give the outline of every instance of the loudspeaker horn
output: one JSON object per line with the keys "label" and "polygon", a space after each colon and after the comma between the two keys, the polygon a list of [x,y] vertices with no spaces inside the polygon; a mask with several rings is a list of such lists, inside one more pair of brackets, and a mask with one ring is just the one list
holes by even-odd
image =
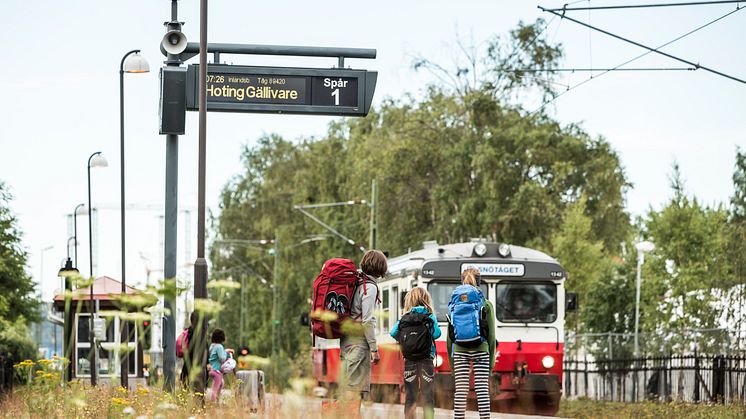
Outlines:
{"label": "loudspeaker horn", "polygon": [[182,53],[186,49],[187,45],[187,39],[185,35],[179,30],[171,30],[166,33],[162,39],[162,46],[165,51],[169,54],[177,55]]}

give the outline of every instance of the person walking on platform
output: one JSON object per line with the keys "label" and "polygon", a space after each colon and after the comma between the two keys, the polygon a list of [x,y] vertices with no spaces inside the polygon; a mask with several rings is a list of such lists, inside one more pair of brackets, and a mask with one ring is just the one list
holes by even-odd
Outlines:
{"label": "person walking on platform", "polygon": [[448,356],[453,369],[455,380],[454,419],[464,419],[470,383],[470,373],[473,372],[475,389],[480,419],[490,418],[490,402],[489,381],[490,373],[494,367],[496,342],[494,309],[492,305],[484,296],[480,289],[481,276],[477,269],[467,268],[461,275],[462,284],[453,291],[448,308],[449,331],[447,341]]}
{"label": "person walking on platform", "polygon": [[434,313],[431,296],[425,288],[415,287],[406,294],[404,305],[405,314],[393,327],[390,334],[399,344],[404,360],[404,385],[406,398],[405,405],[405,419],[414,419],[418,396],[423,400],[424,419],[430,419],[434,418],[434,371],[433,360],[436,353],[435,340],[441,336],[441,331]]}

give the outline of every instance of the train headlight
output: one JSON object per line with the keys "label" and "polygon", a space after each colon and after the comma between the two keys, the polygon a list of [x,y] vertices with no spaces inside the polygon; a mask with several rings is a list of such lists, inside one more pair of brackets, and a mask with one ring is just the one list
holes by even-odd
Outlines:
{"label": "train headlight", "polygon": [[508,244],[502,243],[498,246],[498,251],[499,255],[503,257],[507,257],[510,255],[511,251],[510,247]]}
{"label": "train headlight", "polygon": [[546,356],[542,358],[542,364],[545,369],[550,369],[555,365],[555,361],[553,357],[551,356]]}
{"label": "train headlight", "polygon": [[480,257],[484,256],[486,254],[487,250],[487,248],[485,244],[484,243],[480,243],[476,245],[475,244],[474,250],[475,254]]}
{"label": "train headlight", "polygon": [[440,355],[436,355],[434,359],[433,360],[433,364],[435,368],[438,368],[442,366],[443,364],[443,357]]}

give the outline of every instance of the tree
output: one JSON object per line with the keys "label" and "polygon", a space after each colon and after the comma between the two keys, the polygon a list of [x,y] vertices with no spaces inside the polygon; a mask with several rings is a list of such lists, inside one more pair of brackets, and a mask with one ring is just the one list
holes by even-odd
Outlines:
{"label": "tree", "polygon": [[17,227],[17,221],[10,207],[11,196],[4,183],[0,182],[0,353],[9,353],[11,357],[16,359],[30,357],[34,354],[33,344],[28,337],[28,322],[39,319],[38,308],[38,301],[33,297],[34,283],[26,271],[27,255],[21,244],[21,233]]}
{"label": "tree", "polygon": [[[727,276],[724,238],[727,218],[727,213],[722,206],[714,207],[703,206],[695,199],[687,196],[678,164],[674,163],[671,185],[673,196],[664,208],[659,211],[649,211],[645,225],[645,233],[656,245],[656,249],[646,260],[643,270],[645,285],[642,292],[645,303],[641,312],[642,329],[667,337],[664,346],[689,349],[689,329],[711,329],[719,326],[720,311],[717,306],[718,294],[712,291],[721,288]],[[701,341],[700,345],[716,344],[720,342]]]}

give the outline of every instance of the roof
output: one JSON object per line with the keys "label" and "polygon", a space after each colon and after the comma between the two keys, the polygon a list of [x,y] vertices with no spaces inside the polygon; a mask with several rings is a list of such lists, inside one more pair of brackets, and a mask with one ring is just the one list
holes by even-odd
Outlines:
{"label": "roof", "polygon": [[[405,270],[419,269],[426,261],[439,260],[449,260],[467,258],[473,258],[473,249],[476,244],[480,242],[487,244],[498,244],[482,241],[466,242],[440,245],[435,242],[423,242],[423,249],[411,252],[388,260],[389,273],[399,272]],[[509,257],[503,259],[506,261],[522,261],[541,262],[558,263],[555,259],[542,252],[528,248],[514,245],[510,245],[511,252]]]}
{"label": "roof", "polygon": [[[102,276],[95,279],[93,283],[93,300],[111,300],[111,294],[120,294],[122,282],[106,276]],[[73,301],[85,301],[90,299],[90,287],[80,288],[73,291]],[[136,294],[142,292],[130,286],[126,286],[126,294]],[[54,298],[55,302],[60,301],[64,301],[64,294],[57,294]]]}

